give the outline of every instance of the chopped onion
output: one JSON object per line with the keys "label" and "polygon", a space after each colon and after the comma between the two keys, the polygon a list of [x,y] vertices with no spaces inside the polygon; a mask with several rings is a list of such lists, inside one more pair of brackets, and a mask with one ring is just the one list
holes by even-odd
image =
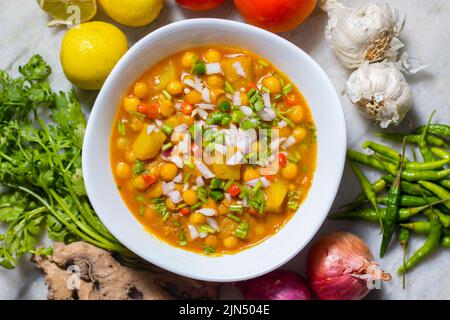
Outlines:
{"label": "chopped onion", "polygon": [[189,127],[185,124],[181,124],[179,125],[174,128],[174,132],[181,133],[183,133],[187,131]]}
{"label": "chopped onion", "polygon": [[182,169],[184,166],[184,164],[181,158],[177,156],[172,156],[170,159],[170,161],[174,163],[178,168]]}
{"label": "chopped onion", "polygon": [[264,92],[263,95],[264,106],[267,108],[271,108],[271,103],[270,94],[266,92]]}
{"label": "chopped onion", "polygon": [[182,103],[176,103],[175,106],[175,110],[177,111],[181,111]]}
{"label": "chopped onion", "polygon": [[199,233],[196,227],[190,224],[188,224],[188,229],[190,233],[191,240],[194,240],[198,238],[199,237]]}
{"label": "chopped onion", "polygon": [[271,184],[265,177],[261,177],[261,178],[254,179],[246,182],[247,185],[254,187],[261,181],[262,187],[266,188],[270,186]]}
{"label": "chopped onion", "polygon": [[232,201],[232,196],[228,193],[224,193],[225,199],[228,201]]}
{"label": "chopped onion", "polygon": [[243,154],[239,151],[232,156],[228,159],[227,158],[226,164],[229,165],[236,165],[240,164],[243,158]]}
{"label": "chopped onion", "polygon": [[235,91],[233,95],[233,97],[232,101],[234,106],[240,106],[242,104],[241,99],[241,93],[239,91]]}
{"label": "chopped onion", "polygon": [[198,111],[199,116],[203,119],[204,119],[204,120],[208,118],[208,112],[202,109],[197,109]]}
{"label": "chopped onion", "polygon": [[283,128],[287,126],[287,123],[283,120],[282,120],[278,122],[278,126],[279,128]]}
{"label": "chopped onion", "polygon": [[147,135],[149,135],[155,130],[156,126],[154,125],[148,125],[146,131]]}
{"label": "chopped onion", "polygon": [[296,140],[295,139],[292,135],[287,138],[287,140],[280,146],[284,149],[287,149],[296,143]]}
{"label": "chopped onion", "polygon": [[215,108],[216,108],[214,104],[206,103],[198,103],[200,104],[196,104],[195,106],[201,109],[206,110],[215,110]]}
{"label": "chopped onion", "polygon": [[235,53],[237,54],[227,54],[223,56],[226,58],[235,58],[240,56],[244,56],[246,54],[239,53]]}
{"label": "chopped onion", "polygon": [[188,86],[192,88],[201,93],[202,93],[203,89],[203,85],[201,83],[195,82],[194,81],[189,79],[186,79],[182,81]]}
{"label": "chopped onion", "polygon": [[211,208],[203,208],[196,211],[197,212],[203,214],[204,216],[208,216],[208,217],[216,215],[217,211]]}
{"label": "chopped onion", "polygon": [[184,88],[184,94],[186,94],[190,93],[191,90],[188,88]]}
{"label": "chopped onion", "polygon": [[174,190],[175,190],[175,183],[173,182],[163,182],[162,185],[163,195],[167,195]]}
{"label": "chopped onion", "polygon": [[223,155],[225,155],[227,151],[227,147],[225,145],[221,144],[215,144],[215,146],[214,150],[219,153]]}
{"label": "chopped onion", "polygon": [[199,237],[202,239],[207,237],[209,235],[206,233],[199,233]]}
{"label": "chopped onion", "polygon": [[180,172],[172,181],[176,183],[181,183],[182,181],[182,173]]}
{"label": "chopped onion", "polygon": [[173,190],[175,191],[171,191],[168,195],[171,200],[174,204],[177,204],[181,202],[182,201],[182,197],[180,192],[177,190]]}
{"label": "chopped onion", "polygon": [[250,107],[246,106],[241,106],[240,109],[247,117],[249,117],[253,114],[253,110]]}
{"label": "chopped onion", "polygon": [[189,188],[189,183],[185,183],[183,187],[183,192],[186,192]]}
{"label": "chopped onion", "polygon": [[155,123],[157,126],[157,127],[161,127],[163,124],[163,122],[161,120],[157,119],[156,118]]}
{"label": "chopped onion", "polygon": [[238,61],[234,63],[233,62],[232,66],[234,69],[236,73],[237,74],[244,78],[245,80],[247,76],[240,62]]}
{"label": "chopped onion", "polygon": [[216,74],[220,74],[222,73],[222,69],[220,63],[207,63],[206,66],[206,74],[209,75]]}
{"label": "chopped onion", "polygon": [[208,217],[206,217],[206,223],[210,226],[217,231],[221,230],[220,229],[219,225],[215,219]]}
{"label": "chopped onion", "polygon": [[195,163],[198,170],[202,175],[204,177],[207,179],[209,179],[215,177],[215,174],[209,170],[209,169],[205,164],[200,161],[198,161]]}
{"label": "chopped onion", "polygon": [[265,121],[271,121],[276,118],[276,113],[270,108],[265,108],[258,114],[260,115],[262,120]]}
{"label": "chopped onion", "polygon": [[202,177],[200,176],[197,177],[195,183],[196,181],[196,186],[201,187],[199,186],[204,186],[205,184],[205,183]]}
{"label": "chopped onion", "polygon": [[211,101],[210,97],[210,93],[209,89],[205,87],[202,91],[202,97],[203,101],[207,102],[205,103],[210,103]]}

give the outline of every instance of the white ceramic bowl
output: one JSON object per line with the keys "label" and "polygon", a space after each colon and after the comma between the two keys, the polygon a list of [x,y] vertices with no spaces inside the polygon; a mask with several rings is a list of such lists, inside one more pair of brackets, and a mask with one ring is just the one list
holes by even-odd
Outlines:
{"label": "white ceramic bowl", "polygon": [[[244,280],[261,275],[281,266],[302,250],[317,232],[327,215],[335,197],[343,171],[346,148],[346,133],[343,113],[339,99],[329,79],[316,62],[304,52],[293,44],[274,34],[246,24],[218,19],[193,19],[174,23],[161,28],[148,35],[132,47],[118,63],[108,78],[99,94],[89,119],[83,149],[83,172],[88,195],[95,210],[102,221],[115,237],[132,251],[151,263],[178,274],[197,279],[222,282]],[[276,234],[260,244],[236,254],[217,257],[208,257],[170,246],[148,233],[129,211],[119,195],[111,170],[109,144],[113,121],[121,100],[129,86],[142,74],[157,62],[171,54],[191,47],[208,45],[221,44],[238,46],[254,52],[268,59],[297,85],[309,104],[317,127],[318,151],[317,167],[309,194],[296,215]]]}

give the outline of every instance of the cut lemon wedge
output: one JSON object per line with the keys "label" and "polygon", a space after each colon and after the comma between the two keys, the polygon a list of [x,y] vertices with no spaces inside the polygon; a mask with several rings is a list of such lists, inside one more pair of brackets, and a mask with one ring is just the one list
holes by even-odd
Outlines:
{"label": "cut lemon wedge", "polygon": [[66,25],[70,26],[79,24],[91,20],[96,15],[97,11],[97,7],[96,0],[37,0],[40,7],[54,19],[47,24],[49,27],[61,25]]}

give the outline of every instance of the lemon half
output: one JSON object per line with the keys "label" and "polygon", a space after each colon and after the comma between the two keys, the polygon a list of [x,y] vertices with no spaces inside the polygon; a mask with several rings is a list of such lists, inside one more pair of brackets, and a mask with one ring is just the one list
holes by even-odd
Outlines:
{"label": "lemon half", "polygon": [[96,0],[37,0],[40,7],[46,12],[53,17],[53,20],[48,23],[47,26],[68,25],[73,25],[89,21],[96,15],[97,11],[97,7]]}
{"label": "lemon half", "polygon": [[144,26],[155,20],[159,15],[164,5],[164,0],[99,0],[103,8],[110,17],[121,24],[134,27]]}

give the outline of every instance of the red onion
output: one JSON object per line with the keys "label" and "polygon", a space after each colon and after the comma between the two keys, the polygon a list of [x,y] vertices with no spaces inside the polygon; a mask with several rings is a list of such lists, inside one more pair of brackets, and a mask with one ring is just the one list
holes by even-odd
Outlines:
{"label": "red onion", "polygon": [[309,251],[308,260],[308,277],[312,288],[319,299],[326,300],[359,300],[364,298],[370,291],[368,284],[372,281],[379,280],[387,281],[391,279],[390,275],[379,268],[377,263],[373,261],[372,253],[363,240],[351,233],[345,232],[336,232],[325,236],[318,240]]}
{"label": "red onion", "polygon": [[166,158],[170,157],[171,154],[174,148],[175,147],[172,147],[162,152],[162,156]]}
{"label": "red onion", "polygon": [[277,270],[261,277],[237,283],[236,286],[240,289],[246,300],[310,300],[311,296],[310,291],[305,281],[301,276],[294,272],[286,270]]}

